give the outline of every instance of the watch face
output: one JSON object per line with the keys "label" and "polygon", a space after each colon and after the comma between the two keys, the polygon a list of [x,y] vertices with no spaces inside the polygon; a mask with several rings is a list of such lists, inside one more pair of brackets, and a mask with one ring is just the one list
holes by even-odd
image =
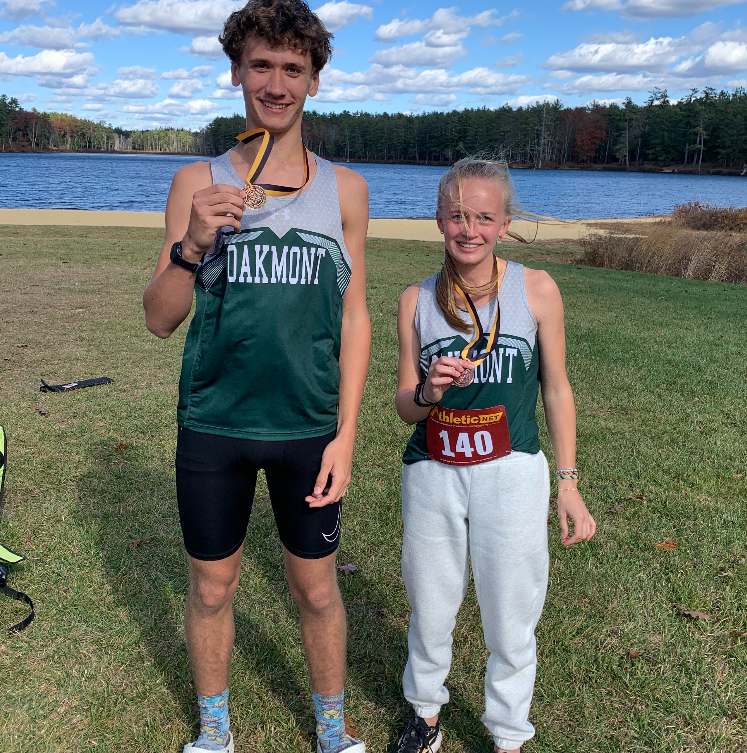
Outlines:
{"label": "watch face", "polygon": [[170,256],[171,262],[179,266],[192,272],[196,272],[199,268],[201,264],[186,261],[182,258],[181,253],[182,248],[180,242],[175,242],[172,247]]}

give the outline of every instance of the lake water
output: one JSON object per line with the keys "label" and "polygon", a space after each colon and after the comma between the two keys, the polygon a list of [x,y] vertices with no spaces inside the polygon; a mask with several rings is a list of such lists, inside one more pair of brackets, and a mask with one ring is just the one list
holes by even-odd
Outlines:
{"label": "lake water", "polygon": [[[163,211],[172,177],[178,168],[202,158],[166,155],[28,154],[0,153],[0,208],[44,208],[143,211]],[[747,206],[747,178],[726,176],[570,171],[511,170],[519,201],[529,211],[564,219],[620,217],[624,218],[667,213],[677,204],[695,200],[719,206]],[[349,164],[367,179],[370,189],[370,215],[376,218],[430,218],[434,216],[437,183],[447,168],[429,166],[365,164]]]}

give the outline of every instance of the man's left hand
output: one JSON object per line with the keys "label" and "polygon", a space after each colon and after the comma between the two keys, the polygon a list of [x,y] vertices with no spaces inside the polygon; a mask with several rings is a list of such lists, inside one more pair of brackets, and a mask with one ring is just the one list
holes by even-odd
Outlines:
{"label": "man's left hand", "polygon": [[352,469],[353,445],[337,436],[326,448],[323,454],[320,470],[316,480],[313,493],[305,498],[311,508],[323,507],[338,501],[343,497],[351,480]]}

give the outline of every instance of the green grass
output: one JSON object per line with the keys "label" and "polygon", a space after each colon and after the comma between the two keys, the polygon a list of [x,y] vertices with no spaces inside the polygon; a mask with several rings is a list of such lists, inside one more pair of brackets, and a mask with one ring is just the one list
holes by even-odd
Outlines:
{"label": "green grass", "polygon": [[[550,270],[562,290],[566,308],[569,373],[579,408],[579,458],[585,498],[599,525],[596,539],[565,551],[552,518],[550,592],[538,631],[539,667],[532,717],[538,733],[526,752],[742,751],[747,733],[747,639],[729,635],[747,632],[747,541],[745,429],[747,425],[747,288],[572,266],[567,248],[510,246],[510,256]],[[196,733],[196,709],[181,625],[187,574],[176,512],[173,468],[176,390],[184,330],[161,342],[145,331],[140,299],[162,238],[159,232],[135,228],[0,228],[0,420],[9,436],[9,467],[0,541],[29,557],[9,579],[37,602],[37,620],[26,632],[10,638],[0,633],[0,752],[11,753],[58,751],[175,752]],[[409,431],[394,412],[396,352],[395,313],[399,292],[437,270],[441,254],[438,244],[379,240],[369,242],[369,303],[375,332],[372,366],[364,403],[353,481],[347,499],[340,562],[355,562],[360,570],[340,578],[349,617],[349,712],[374,753],[383,753],[408,714],[398,683],[406,656],[407,602],[400,576],[399,458]],[[239,752],[310,751],[314,729],[295,610],[285,587],[281,551],[264,488],[259,487],[236,605],[237,634],[230,699]],[[444,711],[445,753],[489,752],[491,744],[480,722],[485,654],[474,591],[469,591],[456,628],[450,704]],[[101,375],[113,376],[117,384],[59,395],[38,393],[39,377],[53,383]],[[22,607],[0,598],[0,627],[24,616]],[[693,622],[678,615],[681,609],[706,611],[712,620]],[[680,546],[665,552],[654,545],[670,538]]]}

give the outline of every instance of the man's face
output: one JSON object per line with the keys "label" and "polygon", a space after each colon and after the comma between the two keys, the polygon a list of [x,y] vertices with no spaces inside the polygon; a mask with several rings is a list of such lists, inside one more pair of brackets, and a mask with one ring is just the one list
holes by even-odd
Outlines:
{"label": "man's face", "polygon": [[240,65],[231,64],[233,86],[241,85],[246,106],[248,125],[253,128],[265,128],[272,132],[285,132],[301,118],[306,97],[316,95],[320,81],[318,73],[312,73],[310,54],[283,47],[272,49],[264,39],[249,38],[246,43]]}

